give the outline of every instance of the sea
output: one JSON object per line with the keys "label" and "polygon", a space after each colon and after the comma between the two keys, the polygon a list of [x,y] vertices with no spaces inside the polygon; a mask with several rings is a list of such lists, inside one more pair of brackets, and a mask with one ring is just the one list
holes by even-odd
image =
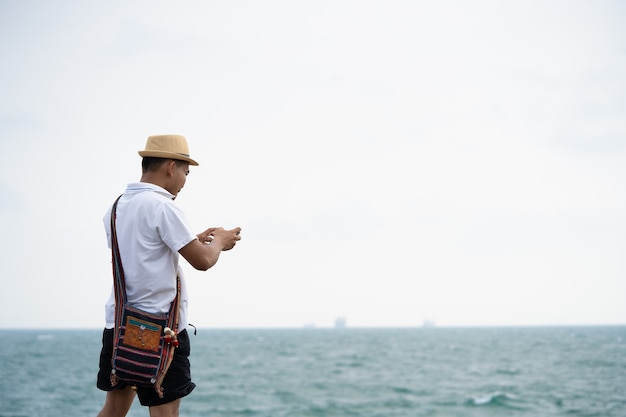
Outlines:
{"label": "sea", "polygon": [[[449,417],[488,417],[492,416],[533,417],[573,416],[626,417],[626,326],[595,327],[432,328],[258,329],[200,329],[192,337],[192,376],[197,388],[181,402],[180,416],[247,417],[411,417],[426,416]],[[0,330],[0,417],[96,417],[106,396],[95,385],[102,330]],[[127,416],[149,416],[149,411],[136,400]]]}

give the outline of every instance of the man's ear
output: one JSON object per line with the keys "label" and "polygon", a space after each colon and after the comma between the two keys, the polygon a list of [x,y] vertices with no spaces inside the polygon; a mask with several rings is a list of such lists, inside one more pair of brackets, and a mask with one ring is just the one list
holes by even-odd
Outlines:
{"label": "man's ear", "polygon": [[166,173],[168,177],[173,176],[176,166],[176,162],[173,160],[169,160],[164,164],[166,168]]}

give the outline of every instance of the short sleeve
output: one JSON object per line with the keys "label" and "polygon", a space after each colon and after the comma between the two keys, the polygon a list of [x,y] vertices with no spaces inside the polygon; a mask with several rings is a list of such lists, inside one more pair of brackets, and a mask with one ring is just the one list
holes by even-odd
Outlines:
{"label": "short sleeve", "polygon": [[174,203],[167,202],[162,205],[157,221],[156,227],[160,236],[163,241],[172,251],[177,252],[193,240],[196,239],[196,235],[192,232],[185,215]]}

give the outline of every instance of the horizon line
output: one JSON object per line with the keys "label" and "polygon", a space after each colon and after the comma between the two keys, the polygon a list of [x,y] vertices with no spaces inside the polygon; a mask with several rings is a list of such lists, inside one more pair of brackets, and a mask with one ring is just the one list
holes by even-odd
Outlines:
{"label": "horizon line", "polygon": [[[189,326],[201,330],[206,330],[210,331],[221,330],[300,330],[304,331],[325,330],[343,331],[346,330],[382,330],[387,329],[391,330],[396,329],[431,330],[441,329],[480,328],[484,329],[491,328],[495,329],[500,328],[555,328],[559,327],[563,328],[586,327],[626,327],[626,323],[597,323],[595,324],[502,324],[486,325],[482,324],[478,325],[410,325],[403,326],[399,325],[369,326],[346,325],[342,327],[328,326],[310,326],[306,325],[298,326],[225,326],[221,327],[209,326]],[[90,331],[103,330],[105,327],[0,327],[0,331]]]}

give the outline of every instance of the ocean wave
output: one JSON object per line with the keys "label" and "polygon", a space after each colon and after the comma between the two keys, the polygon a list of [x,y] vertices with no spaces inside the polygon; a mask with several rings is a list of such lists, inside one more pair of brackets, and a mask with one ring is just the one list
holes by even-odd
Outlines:
{"label": "ocean wave", "polygon": [[509,375],[517,375],[521,373],[521,372],[519,369],[515,368],[499,368],[494,371],[498,374]]}
{"label": "ocean wave", "polygon": [[501,407],[512,409],[521,409],[525,408],[521,406],[517,397],[511,394],[504,393],[499,391],[488,393],[489,394],[474,396],[469,398],[465,401],[465,405],[472,406],[478,406]]}

